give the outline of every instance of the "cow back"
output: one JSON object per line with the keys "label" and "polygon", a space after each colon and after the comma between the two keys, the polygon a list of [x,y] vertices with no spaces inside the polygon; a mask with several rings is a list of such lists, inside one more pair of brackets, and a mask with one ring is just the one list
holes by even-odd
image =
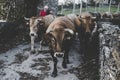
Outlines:
{"label": "cow back", "polygon": [[43,18],[45,22],[45,28],[49,28],[48,27],[51,23],[52,22],[53,22],[56,17],[53,15],[50,14],[44,17]]}
{"label": "cow back", "polygon": [[76,31],[74,26],[75,26],[69,19],[64,16],[65,17],[57,17],[49,26],[46,32],[50,32],[52,30],[53,31],[57,28],[68,28],[74,30],[72,31]]}

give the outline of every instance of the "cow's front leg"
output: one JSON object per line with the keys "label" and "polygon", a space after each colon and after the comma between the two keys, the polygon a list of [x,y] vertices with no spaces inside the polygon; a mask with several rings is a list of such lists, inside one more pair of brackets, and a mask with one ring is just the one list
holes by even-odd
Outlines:
{"label": "cow's front leg", "polygon": [[57,59],[58,58],[54,57],[53,53],[51,53],[53,59],[54,65],[53,71],[51,75],[52,77],[56,77],[57,75]]}
{"label": "cow's front leg", "polygon": [[69,63],[69,61],[68,52],[67,52],[64,54],[62,66],[63,68],[67,68],[67,63]]}
{"label": "cow's front leg", "polygon": [[39,51],[42,51],[42,39],[40,42],[40,46]]}
{"label": "cow's front leg", "polygon": [[34,47],[35,44],[34,43],[35,37],[33,36],[31,36],[31,52],[35,52]]}

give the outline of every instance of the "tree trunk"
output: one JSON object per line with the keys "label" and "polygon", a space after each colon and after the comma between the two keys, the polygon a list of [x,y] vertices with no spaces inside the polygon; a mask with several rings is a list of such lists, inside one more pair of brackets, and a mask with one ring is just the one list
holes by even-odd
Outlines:
{"label": "tree trunk", "polygon": [[117,8],[117,12],[119,12],[120,10],[119,11],[120,7],[120,1]]}
{"label": "tree trunk", "polygon": [[75,0],[73,0],[73,12],[71,13],[75,13]]}
{"label": "tree trunk", "polygon": [[79,1],[81,1],[80,4],[80,15],[82,12],[82,0]]}
{"label": "tree trunk", "polygon": [[110,0],[109,7],[109,12],[111,12],[111,4],[112,0]]}

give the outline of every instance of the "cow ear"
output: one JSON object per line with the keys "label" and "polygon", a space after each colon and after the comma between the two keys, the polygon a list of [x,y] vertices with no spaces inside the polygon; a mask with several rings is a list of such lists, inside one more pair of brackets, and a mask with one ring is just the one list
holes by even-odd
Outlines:
{"label": "cow ear", "polygon": [[41,25],[45,24],[43,23],[45,22],[43,17],[41,17],[37,19],[38,23]]}
{"label": "cow ear", "polygon": [[38,18],[37,21],[40,22],[42,21],[42,18]]}
{"label": "cow ear", "polygon": [[25,21],[26,25],[29,25],[29,21]]}
{"label": "cow ear", "polygon": [[82,22],[82,18],[80,14],[79,16],[77,16],[80,22]]}

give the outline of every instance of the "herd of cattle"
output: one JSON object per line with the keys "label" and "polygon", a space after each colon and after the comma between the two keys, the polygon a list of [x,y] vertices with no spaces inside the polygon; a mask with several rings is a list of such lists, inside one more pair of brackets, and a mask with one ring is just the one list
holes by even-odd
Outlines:
{"label": "herd of cattle", "polygon": [[[48,45],[49,46],[51,55],[53,59],[54,64],[54,68],[51,76],[54,77],[58,76],[57,75],[57,58],[59,57],[63,57],[63,61],[62,64],[63,68],[67,68],[67,63],[69,63],[69,58],[68,60],[69,53],[68,55],[71,45],[72,47],[72,43],[76,36],[77,35],[80,41],[80,49],[83,53],[85,51],[82,51],[83,46],[88,44],[91,40],[94,34],[95,34],[98,29],[98,21],[105,19],[114,20],[116,20],[120,18],[120,14],[119,12],[112,14],[111,14],[107,12],[101,15],[100,13],[86,12],[85,12],[78,15],[74,14],[70,14],[63,16],[55,17],[57,16],[51,15],[51,14],[44,17],[37,17],[25,18],[25,20],[27,20],[30,27],[31,46],[31,51],[34,51],[34,45],[35,39],[38,35],[42,35],[40,36],[41,38],[40,45],[44,43]],[[41,47],[40,49],[42,49]],[[39,32],[41,33],[38,33]]]}

